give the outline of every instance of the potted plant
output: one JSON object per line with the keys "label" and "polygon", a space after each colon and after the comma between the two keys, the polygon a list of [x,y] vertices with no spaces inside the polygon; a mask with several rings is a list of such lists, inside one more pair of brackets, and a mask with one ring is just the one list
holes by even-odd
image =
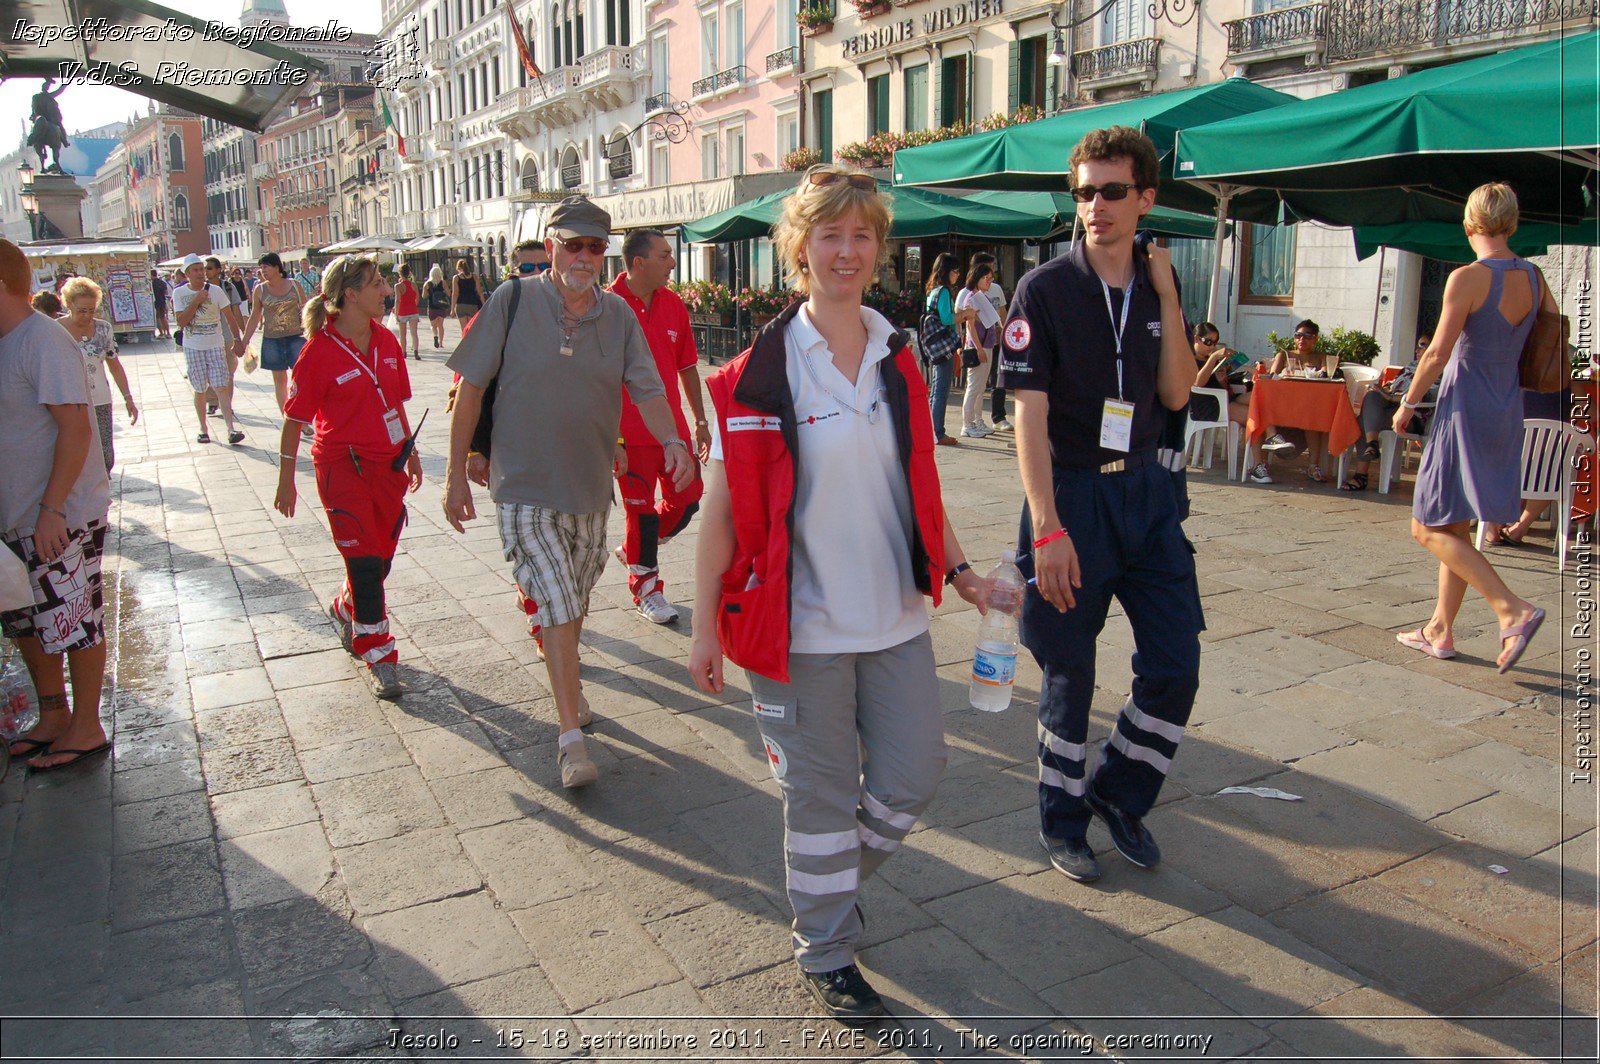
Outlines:
{"label": "potted plant", "polygon": [[860,18],[865,19],[875,17],[888,12],[891,8],[890,0],[850,0]]}
{"label": "potted plant", "polygon": [[814,165],[824,161],[819,150],[813,147],[800,147],[786,154],[781,161],[782,168],[787,171],[803,171]]}
{"label": "potted plant", "polygon": [[704,325],[726,325],[734,307],[734,295],[729,287],[714,281],[701,280],[688,282],[674,283],[669,287],[683,300],[693,322]]}
{"label": "potted plant", "polygon": [[834,10],[831,2],[815,2],[802,7],[797,12],[796,20],[803,36],[812,37],[831,31],[833,26]]}
{"label": "potted plant", "polygon": [[1352,363],[1369,367],[1380,353],[1379,343],[1372,335],[1358,330],[1334,327],[1327,336],[1319,339],[1318,350],[1325,355],[1337,355],[1340,363]]}
{"label": "potted plant", "polygon": [[772,286],[745,287],[736,296],[736,304],[750,319],[753,326],[758,328],[766,324],[785,310],[797,297],[795,293],[784,287],[776,285]]}
{"label": "potted plant", "polygon": [[863,141],[841,146],[835,153],[836,157],[866,169],[889,167],[894,151],[901,147],[908,146],[905,136],[889,132],[880,132]]}

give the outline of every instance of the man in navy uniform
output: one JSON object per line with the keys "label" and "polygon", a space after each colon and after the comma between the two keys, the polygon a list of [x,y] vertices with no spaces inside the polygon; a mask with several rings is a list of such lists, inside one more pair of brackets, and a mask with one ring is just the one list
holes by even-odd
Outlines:
{"label": "man in navy uniform", "polygon": [[[1000,383],[1015,397],[1018,456],[1026,501],[1018,539],[1024,569],[1037,582],[1022,608],[1021,638],[1042,668],[1039,741],[1041,837],[1055,867],[1076,881],[1093,881],[1101,871],[1085,836],[1092,815],[1103,820],[1119,853],[1141,867],[1153,867],[1161,854],[1142,819],[1154,804],[1191,711],[1198,684],[1199,632],[1204,628],[1192,551],[1182,531],[1179,479],[1163,463],[1162,444],[1170,413],[1186,407],[1194,374],[1170,253],[1153,246],[1146,255],[1134,244],[1141,217],[1155,204],[1158,158],[1150,140],[1127,126],[1092,131],[1073,149],[1068,170],[1086,237],[1068,252],[1022,277],[1000,340]],[[1135,635],[1132,691],[1091,777],[1086,771],[1087,724],[1094,688],[1096,643],[1113,596],[1122,604]]]}

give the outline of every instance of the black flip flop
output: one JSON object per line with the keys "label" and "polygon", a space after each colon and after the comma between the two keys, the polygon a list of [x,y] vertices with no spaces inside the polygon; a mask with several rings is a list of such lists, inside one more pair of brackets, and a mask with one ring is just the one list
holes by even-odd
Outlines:
{"label": "black flip flop", "polygon": [[236,430],[229,433],[228,439],[229,445],[236,445],[245,439],[245,432]]}
{"label": "black flip flop", "polygon": [[[38,756],[38,752],[47,749],[53,740],[39,740],[24,738],[19,738],[12,741],[8,751],[13,758],[25,760],[34,756]],[[28,749],[18,749],[24,746]]]}
{"label": "black flip flop", "polygon": [[[109,740],[97,746],[89,749],[72,749],[50,750],[44,753],[49,754],[71,754],[76,755],[71,760],[47,766],[38,766],[28,760],[27,765],[30,772],[47,772],[66,768],[80,763],[87,759],[110,751],[112,744]],[[36,757],[45,755],[39,753]]]}
{"label": "black flip flop", "polygon": [[198,443],[209,444],[211,441],[209,434],[204,432],[197,435],[196,439]]}

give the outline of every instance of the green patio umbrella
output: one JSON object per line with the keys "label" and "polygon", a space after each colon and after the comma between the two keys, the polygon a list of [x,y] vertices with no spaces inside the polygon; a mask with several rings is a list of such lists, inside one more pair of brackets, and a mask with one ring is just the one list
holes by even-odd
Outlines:
{"label": "green patio umbrella", "polygon": [[[1051,217],[1053,224],[1052,234],[1072,230],[1076,216],[1076,204],[1066,192],[1022,191],[985,191],[972,194],[964,198],[1033,215]],[[1156,206],[1146,216],[1142,228],[1167,236],[1209,238],[1214,234],[1215,222],[1212,217]]]}
{"label": "green patio umbrella", "polygon": [[[1178,130],[1272,109],[1295,102],[1295,97],[1237,77],[1194,88],[1156,94],[1126,101],[1076,109],[1033,122],[894,152],[892,169],[896,185],[1064,192],[1068,184],[1067,161],[1073,146],[1089,131],[1114,125],[1132,126],[1150,137],[1162,158],[1162,182],[1156,201],[1163,206],[1214,216],[1215,198],[1208,191],[1172,180],[1171,153]],[[1276,198],[1265,195],[1258,204],[1237,204],[1239,209],[1252,209],[1258,221],[1277,221]]]}
{"label": "green patio umbrella", "polygon": [[1516,187],[1525,220],[1575,222],[1592,213],[1600,119],[1600,32],[1589,32],[1439,67],[1200,127],[1183,129],[1176,140],[1176,175],[1183,180],[1238,194],[1248,190],[1276,190],[1293,216],[1334,225],[1392,224],[1429,220],[1460,222],[1465,197],[1479,184],[1502,179]]}
{"label": "green patio umbrella", "polygon": [[[1353,230],[1358,259],[1368,258],[1382,247],[1393,248],[1448,262],[1465,263],[1474,261],[1476,257],[1459,222],[1419,221],[1392,225],[1360,226]],[[1551,245],[1595,246],[1600,243],[1600,225],[1594,218],[1577,225],[1531,222],[1521,224],[1509,241],[1512,251],[1523,257],[1547,254]]]}
{"label": "green patio umbrella", "polygon": [[[897,239],[952,235],[998,239],[1040,239],[1052,231],[1052,219],[958,197],[913,188],[898,188],[881,181],[878,186],[892,198],[894,216],[890,236]],[[682,226],[683,239],[696,243],[725,243],[768,236],[781,215],[783,204],[792,189],[769,194]]]}

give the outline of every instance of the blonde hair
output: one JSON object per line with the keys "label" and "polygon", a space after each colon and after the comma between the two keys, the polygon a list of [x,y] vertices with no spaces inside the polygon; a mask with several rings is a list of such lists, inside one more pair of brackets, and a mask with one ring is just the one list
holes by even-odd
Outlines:
{"label": "blonde hair", "polygon": [[69,306],[74,300],[84,296],[91,296],[95,301],[96,307],[101,303],[103,292],[100,286],[90,278],[77,276],[68,280],[63,286],[60,292],[61,299],[64,304]]}
{"label": "blonde hair", "polygon": [[1477,187],[1468,197],[1464,214],[1464,226],[1469,232],[1494,237],[1509,237],[1517,229],[1519,218],[1519,205],[1515,192],[1509,184],[1502,182],[1493,182]]}
{"label": "blonde hair", "polygon": [[440,265],[436,263],[432,266],[428,276],[429,280],[437,284],[441,284],[444,280],[444,274]]}
{"label": "blonde hair", "polygon": [[373,256],[344,255],[335,260],[324,270],[320,291],[306,302],[302,310],[303,334],[308,340],[320,332],[330,319],[336,317],[342,309],[346,293],[351,290],[365,287],[379,271],[378,263]]}
{"label": "blonde hair", "polygon": [[879,191],[857,188],[847,180],[838,180],[825,185],[812,184],[812,175],[822,173],[838,174],[845,178],[865,172],[853,167],[837,164],[819,164],[808,169],[795,191],[784,200],[782,215],[774,227],[772,239],[789,284],[802,295],[809,295],[810,276],[802,263],[802,253],[812,231],[819,226],[836,221],[854,211],[859,211],[866,222],[875,230],[878,240],[877,257],[871,267],[876,272],[889,261],[888,233],[892,224],[891,200]]}

